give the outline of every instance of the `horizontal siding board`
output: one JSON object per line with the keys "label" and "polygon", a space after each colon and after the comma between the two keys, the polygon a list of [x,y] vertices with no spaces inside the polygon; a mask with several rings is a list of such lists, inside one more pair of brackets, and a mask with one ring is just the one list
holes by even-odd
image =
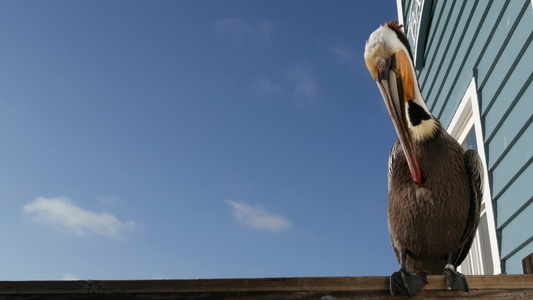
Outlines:
{"label": "horizontal siding board", "polygon": [[[471,43],[471,47],[460,49],[454,63],[464,55],[469,57],[462,58],[464,61],[460,64],[461,70],[460,77],[455,84],[450,95],[442,97],[447,98],[453,101],[452,105],[446,105],[440,117],[444,125],[448,124],[456,109],[458,101],[460,101],[471,79],[473,71],[479,56],[485,48],[492,28],[492,23],[501,16],[502,12],[506,5],[505,1],[479,1],[475,7],[474,14],[464,39],[463,44]],[[424,79],[435,81],[434,75],[437,71],[431,72],[432,66],[439,61],[436,56],[444,56],[443,52],[437,53],[437,49],[443,48],[443,31],[449,24],[443,24],[442,19],[447,19],[441,15],[450,14],[451,3],[445,7],[446,3],[454,1],[436,1],[434,5],[437,5],[435,15],[433,17],[426,52],[426,64],[419,74],[422,92],[430,108],[436,105],[436,99],[432,99],[424,85]],[[478,31],[470,30],[478,27]],[[428,80],[427,85],[431,85]]]}
{"label": "horizontal siding board", "polygon": [[430,27],[426,41],[426,46],[424,52],[424,64],[422,69],[418,71],[419,84],[422,90],[424,90],[425,80],[428,67],[432,62],[427,58],[432,58],[436,50],[440,40],[440,33],[443,28],[441,21],[445,12],[444,7],[446,5],[445,1],[433,1],[433,13],[430,17],[428,26]]}
{"label": "horizontal siding board", "polygon": [[[483,25],[487,17],[490,8],[489,1],[472,2],[468,2],[473,4],[471,13],[472,17],[470,23],[464,33],[464,38],[458,50],[456,58],[453,62],[450,74],[450,78],[454,77],[453,81],[446,81],[447,86],[443,89],[444,97],[454,102],[444,107],[440,119],[443,124],[448,125],[456,111],[458,103],[462,99],[473,76],[473,71],[474,65],[480,50],[473,52],[480,38],[486,38],[483,34],[487,32]],[[451,82],[451,85],[447,85]]]}
{"label": "horizontal siding board", "polygon": [[442,8],[445,4],[440,1],[432,1],[432,2],[430,14],[427,24],[428,27],[426,31],[426,43],[423,54],[424,58],[423,63],[419,68],[419,70],[424,68],[428,55],[429,50],[433,47],[436,47],[434,42],[436,37],[435,33],[435,29],[436,23],[440,22],[440,18],[442,17]]}
{"label": "horizontal siding board", "polygon": [[[486,47],[487,47],[482,56],[478,64],[478,89],[483,90],[488,81],[487,81],[493,73],[492,72],[496,62],[498,62],[502,51],[505,45],[508,41],[509,34],[511,34],[514,23],[520,21],[519,17],[523,7],[522,2],[512,2],[512,4],[508,6],[499,22],[495,24],[496,28]],[[481,102],[482,115],[492,103],[486,100],[495,100],[489,96]]]}
{"label": "horizontal siding board", "polygon": [[[508,187],[513,182],[511,180],[517,176],[520,176],[519,172],[528,165],[526,165],[531,160],[533,152],[533,130],[533,126],[531,123],[523,133],[521,138],[512,146],[496,169],[492,171],[492,196],[498,196],[503,190],[503,189]],[[533,182],[533,178],[531,178],[531,182]]]}
{"label": "horizontal siding board", "polygon": [[493,200],[496,202],[497,214],[496,225],[498,229],[503,229],[509,222],[513,221],[516,213],[524,209],[526,205],[530,205],[529,203],[533,197],[533,190],[531,187],[533,180],[533,164],[530,164],[522,174],[514,181],[512,185],[501,194],[498,198]]}
{"label": "horizontal siding board", "polygon": [[524,249],[519,247],[530,240],[533,235],[533,222],[531,221],[531,217],[533,214],[533,205],[529,205],[522,213],[517,216],[513,222],[509,223],[502,231],[502,240],[501,257],[505,258],[514,253],[522,249]]}
{"label": "horizontal siding board", "polygon": [[[489,114],[485,118],[485,137],[491,137],[487,144],[489,150],[487,154],[487,163],[489,171],[495,169],[499,164],[506,152],[508,147],[514,143],[517,138],[523,138],[521,132],[528,122],[531,122],[531,118],[533,110],[533,85],[531,84],[532,74],[529,74],[529,82],[526,82],[524,87],[517,87],[515,90],[505,87],[505,92],[501,94],[501,98],[506,98],[497,101]],[[510,102],[517,102],[510,107],[506,117],[502,122],[503,116]],[[527,79],[525,75],[513,74],[513,77],[518,77],[518,79]],[[501,122],[501,124],[494,133],[491,129]],[[516,96],[519,91],[524,91],[521,95]],[[513,98],[518,97],[516,101]],[[531,51],[533,54],[533,46]]]}
{"label": "horizontal siding board", "polygon": [[443,49],[447,40],[449,37],[449,33],[448,29],[451,10],[455,6],[455,1],[436,1],[439,2],[443,2],[444,5],[440,15],[439,23],[431,22],[435,32],[435,39],[428,52],[426,63],[423,70],[420,74],[419,79],[419,83],[423,91],[429,105],[435,101],[435,99],[430,99],[427,95],[428,93],[426,84],[429,86],[434,78],[438,66],[442,57]]}
{"label": "horizontal siding board", "polygon": [[472,78],[473,74],[471,70],[469,73],[464,72],[460,74],[461,76],[454,86],[453,91],[450,95],[445,95],[446,98],[450,99],[448,104],[443,109],[440,119],[441,123],[446,127],[447,127],[454,115],[462,98],[464,95]]}
{"label": "horizontal siding board", "polygon": [[468,1],[465,7],[464,17],[466,19],[464,26],[458,26],[462,29],[461,38],[456,49],[455,58],[449,63],[449,73],[447,79],[440,88],[441,97],[448,100],[448,104],[441,108],[441,111],[437,113],[441,122],[447,127],[453,116],[472,78],[472,71],[473,59],[468,63],[470,49],[471,49],[475,39],[476,34],[479,30],[478,24],[482,15],[482,11],[476,9],[477,1]]}
{"label": "horizontal siding board", "polygon": [[[489,102],[494,103],[489,110],[484,112],[485,118],[485,138],[490,141],[500,123],[505,122],[506,116],[512,107],[512,101],[517,100],[517,95],[528,82],[533,71],[533,46],[531,42],[533,23],[533,18],[522,18],[524,21],[513,36],[505,50],[495,66],[491,75],[487,77],[487,83],[482,91],[483,98]],[[511,118],[509,123],[517,123],[518,120]],[[524,100],[531,100],[526,98],[518,97]],[[526,101],[533,104],[533,101]],[[529,44],[524,45],[525,42]]]}
{"label": "horizontal siding board", "polygon": [[471,56],[477,61],[473,64],[475,68],[479,63],[480,58],[486,50],[488,45],[491,38],[491,34],[495,29],[496,23],[502,18],[503,14],[507,8],[508,1],[481,1],[480,6],[479,4],[478,9],[481,9],[482,5],[490,5],[487,7],[488,11],[485,17],[482,21],[480,20],[482,28],[479,34],[476,39],[471,51]]}
{"label": "horizontal siding board", "polygon": [[530,242],[520,250],[504,260],[502,263],[503,267],[504,267],[503,271],[507,274],[523,274],[522,260],[527,256],[532,253],[533,253],[533,242]]}
{"label": "horizontal siding board", "polygon": [[[452,54],[456,45],[455,36],[455,32],[463,10],[464,2],[461,4],[456,4],[454,9],[452,9],[447,21],[447,25],[442,36],[442,42],[436,53],[431,67],[428,73],[428,78],[431,78],[424,90],[427,99],[432,99],[429,104],[429,108],[432,113],[436,112],[435,107],[441,107],[444,103],[446,99],[440,98],[436,94],[438,88],[434,88],[444,80],[447,65],[453,58],[447,54]],[[440,117],[437,114],[436,117]]]}
{"label": "horizontal siding board", "polygon": [[[474,1],[466,1],[461,4],[461,9],[458,15],[458,20],[453,22],[455,27],[452,32],[452,36],[446,56],[443,61],[443,65],[439,74],[432,84],[432,93],[434,94],[433,98],[442,99],[435,106],[432,111],[433,114],[447,123],[451,120],[452,116],[450,115],[443,115],[442,113],[445,107],[457,107],[461,99],[462,98],[451,98],[447,97],[448,91],[454,89],[453,84],[455,84],[454,79],[456,78],[458,66],[462,59],[458,54],[459,48],[465,44],[464,35],[465,37],[465,31],[469,26],[471,20]],[[452,67],[455,65],[457,66],[454,72]],[[468,84],[467,82],[463,82],[463,84]]]}

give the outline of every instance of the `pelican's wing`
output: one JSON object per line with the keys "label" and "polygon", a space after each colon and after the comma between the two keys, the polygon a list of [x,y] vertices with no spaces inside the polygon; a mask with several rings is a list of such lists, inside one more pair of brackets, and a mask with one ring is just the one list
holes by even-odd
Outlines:
{"label": "pelican's wing", "polygon": [[474,239],[480,219],[480,212],[483,195],[483,166],[480,158],[477,152],[473,150],[467,150],[465,153],[465,164],[469,177],[471,193],[470,202],[469,217],[464,232],[461,244],[462,246],[457,255],[454,264],[456,267],[463,261],[468,253]]}
{"label": "pelican's wing", "polygon": [[391,181],[392,173],[394,167],[394,163],[397,156],[400,155],[404,155],[403,152],[399,139],[393,144],[389,155],[388,168],[388,190],[390,194]]}

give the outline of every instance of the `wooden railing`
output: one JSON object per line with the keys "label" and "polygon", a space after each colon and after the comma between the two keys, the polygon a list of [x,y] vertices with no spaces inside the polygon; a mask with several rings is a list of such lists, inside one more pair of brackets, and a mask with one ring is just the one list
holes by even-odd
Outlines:
{"label": "wooden railing", "polygon": [[[291,278],[222,279],[170,280],[88,280],[66,281],[0,281],[0,299],[151,299],[296,299],[310,299],[325,300],[348,299],[406,299],[406,297],[391,296],[389,292],[389,278],[382,276],[373,276],[369,277],[315,277]],[[428,276],[429,284],[419,293],[415,299],[533,299],[533,275],[491,275],[489,276],[467,276],[467,280],[470,286],[470,294],[459,291],[447,291],[445,287],[444,276]]]}

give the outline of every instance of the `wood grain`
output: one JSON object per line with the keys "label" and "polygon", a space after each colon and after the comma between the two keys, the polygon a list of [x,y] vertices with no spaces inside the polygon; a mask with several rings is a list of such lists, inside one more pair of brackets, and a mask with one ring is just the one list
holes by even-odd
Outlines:
{"label": "wood grain", "polygon": [[[0,281],[0,299],[166,299],[309,299],[326,300],[349,299],[406,299],[406,297],[391,296],[389,290],[389,278],[384,276],[373,276],[369,277],[324,277],[213,279],[171,280],[90,280],[68,281]],[[533,299],[533,275],[491,275],[487,276],[466,276],[471,290],[469,294],[463,292],[446,290],[444,276],[428,276],[429,284],[417,295],[416,299]]]}

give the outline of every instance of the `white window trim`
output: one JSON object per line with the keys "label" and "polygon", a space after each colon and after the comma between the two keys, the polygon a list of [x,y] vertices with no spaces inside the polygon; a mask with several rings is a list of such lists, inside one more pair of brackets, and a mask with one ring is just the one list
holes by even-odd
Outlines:
{"label": "white window trim", "polygon": [[[404,24],[403,15],[403,9],[402,0],[397,0],[397,10],[398,20],[399,24],[403,25]],[[533,4],[533,0],[531,0],[532,2],[532,6]]]}
{"label": "white window trim", "polygon": [[[488,177],[483,135],[481,121],[475,78],[472,79],[463,97],[447,130],[460,144],[462,144],[473,126],[476,136],[477,148],[483,164],[484,180],[484,193],[481,210],[481,216],[486,215],[493,266],[493,274],[501,274],[501,269],[495,222]],[[470,269],[476,273],[485,274],[484,266],[479,263],[481,256],[481,252],[480,241],[477,234],[469,254],[470,259],[464,259],[471,264]]]}

